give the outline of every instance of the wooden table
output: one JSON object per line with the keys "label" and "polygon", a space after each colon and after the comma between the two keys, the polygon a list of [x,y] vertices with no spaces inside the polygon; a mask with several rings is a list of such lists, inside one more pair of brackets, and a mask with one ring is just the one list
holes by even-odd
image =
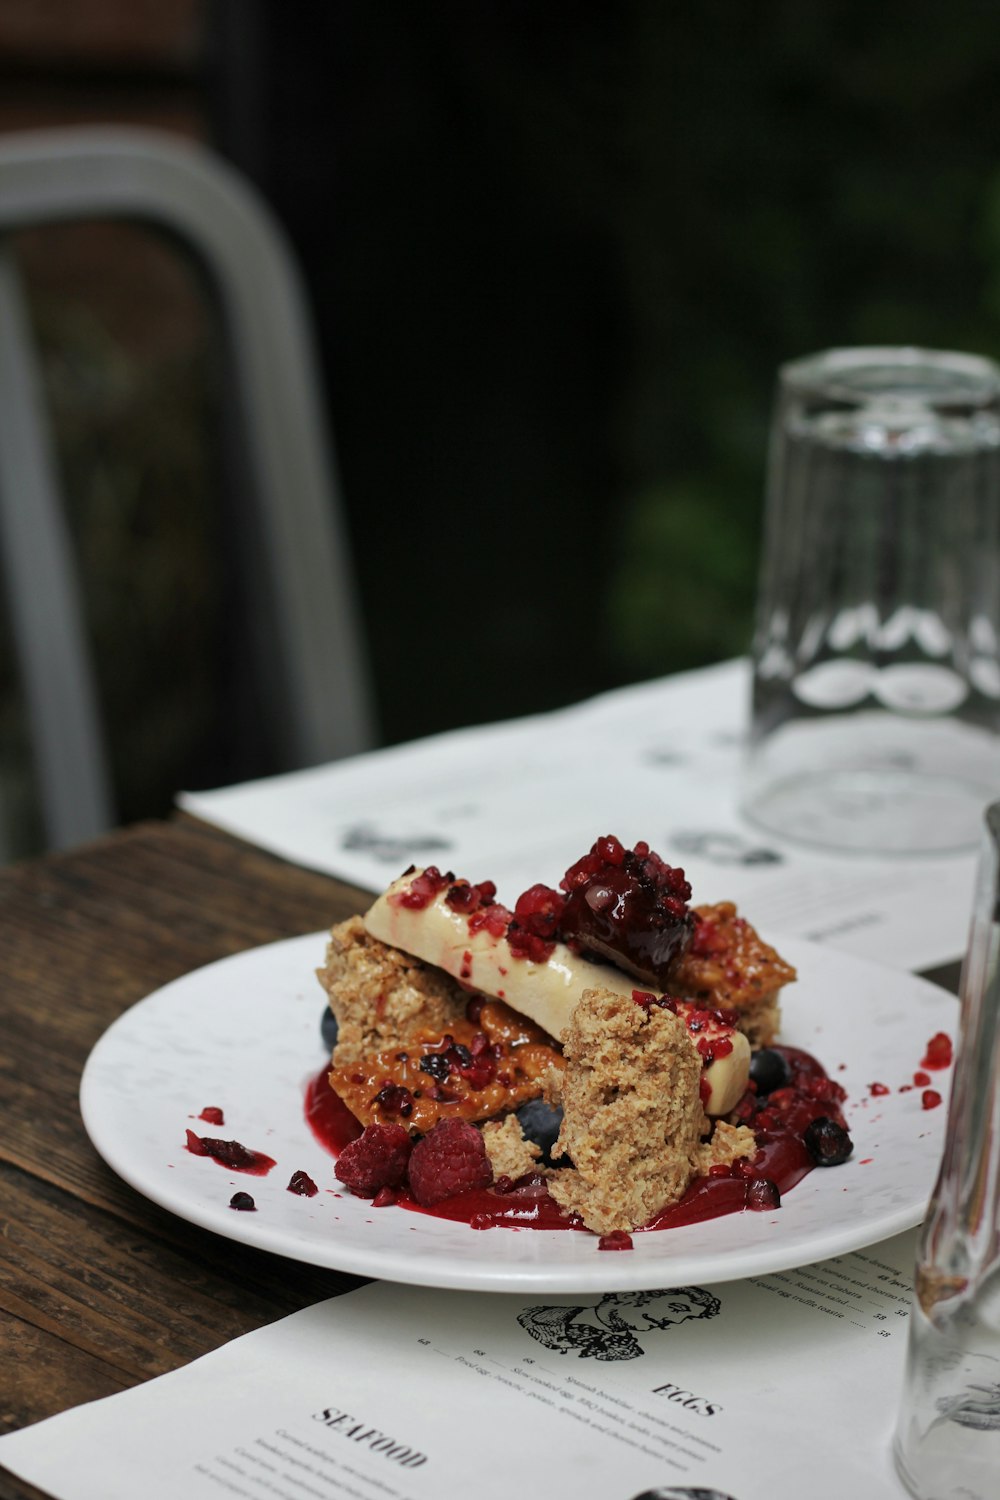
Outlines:
{"label": "wooden table", "polygon": [[[81,1072],[91,1047],[118,1014],[159,986],[203,964],[265,942],[320,929],[364,907],[367,897],[341,882],[299,869],[184,818],[171,824],[142,824],[70,853],[52,856],[0,872],[0,981],[3,987],[0,1062],[2,1125],[0,1148],[0,1431],[8,1431],[178,1367],[252,1329],[360,1283],[350,1276],[315,1269],[217,1237],[157,1208],[120,1181],[98,1156],[84,1133],[76,1101]],[[0,1500],[24,1500],[40,1493],[0,1471]],[[930,976],[954,988],[958,969],[953,965]]]}
{"label": "wooden table", "polygon": [[[319,929],[363,908],[367,898],[343,883],[293,867],[190,820],[136,826],[78,850],[0,871],[0,1016],[0,1431],[13,1430],[71,1406],[121,1390],[177,1367],[285,1314],[360,1284],[354,1277],[307,1267],[218,1237],[160,1210],[124,1184],[100,1159],[83,1131],[77,1100],[81,1070],[92,1046],[118,1014],[159,986],[203,964],[258,944]],[[1,1500],[37,1496],[39,1492],[0,1469]],[[323,998],[317,987],[317,1023]]]}

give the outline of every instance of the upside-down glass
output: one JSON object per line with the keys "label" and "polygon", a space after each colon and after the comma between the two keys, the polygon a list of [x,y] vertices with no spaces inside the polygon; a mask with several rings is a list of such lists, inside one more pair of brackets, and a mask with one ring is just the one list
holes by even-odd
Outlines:
{"label": "upside-down glass", "polygon": [[983,808],[1000,792],[1000,366],[979,356],[895,348],[833,350],[782,367],[770,449],[766,529],[755,641],[751,738],[741,806],[749,818],[771,832],[825,849],[877,853],[941,852],[975,846]]}
{"label": "upside-down glass", "polygon": [[895,1459],[901,1477],[918,1500],[995,1500],[1000,1493],[1000,802],[988,808],[971,934],[961,980],[961,1013],[945,1144],[937,1182],[919,1240],[904,1392],[895,1435]]}

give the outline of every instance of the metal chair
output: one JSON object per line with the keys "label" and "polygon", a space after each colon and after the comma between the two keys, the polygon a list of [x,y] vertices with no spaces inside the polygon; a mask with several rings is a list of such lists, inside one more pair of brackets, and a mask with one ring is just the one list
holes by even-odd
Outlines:
{"label": "metal chair", "polygon": [[83,127],[0,136],[0,554],[33,742],[43,820],[50,847],[69,847],[113,826],[115,812],[79,597],[34,345],[10,237],[18,230],[79,220],[117,218],[145,222],[180,240],[202,265],[218,305],[232,372],[231,392],[251,483],[251,515],[259,555],[269,571],[273,609],[271,632],[281,666],[285,758],[288,768],[334,759],[370,747],[374,736],[369,685],[307,311],[294,260],[269,210],[241,176],[208,151],[149,131]]}

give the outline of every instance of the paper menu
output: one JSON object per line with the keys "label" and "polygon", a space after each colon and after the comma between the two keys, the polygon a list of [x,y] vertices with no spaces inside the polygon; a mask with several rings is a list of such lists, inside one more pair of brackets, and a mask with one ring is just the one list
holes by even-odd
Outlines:
{"label": "paper menu", "polygon": [[378,891],[410,864],[436,863],[472,880],[493,879],[508,905],[532,882],[556,883],[568,865],[601,834],[613,832],[629,844],[644,838],[669,862],[683,865],[699,903],[732,898],[765,933],[810,938],[914,972],[951,961],[966,949],[975,873],[975,854],[889,860],[814,853],[756,832],[737,812],[738,785],[749,692],[749,664],[738,661],[621,690],[554,713],[449,734],[265,781],[180,797],[183,808],[281,856]]}
{"label": "paper menu", "polygon": [[891,1468],[889,1445],[904,1356],[914,1253],[913,1231],[880,1245],[793,1271],[710,1287],[690,1286],[649,1293],[535,1297],[442,1292],[378,1283],[316,1305],[224,1347],[176,1372],[0,1439],[0,1463],[63,1500],[216,1500],[222,1497],[420,1500],[468,1493],[480,1500],[564,1496],[593,1500],[837,1500],[852,1492],[872,1500],[905,1495]]}

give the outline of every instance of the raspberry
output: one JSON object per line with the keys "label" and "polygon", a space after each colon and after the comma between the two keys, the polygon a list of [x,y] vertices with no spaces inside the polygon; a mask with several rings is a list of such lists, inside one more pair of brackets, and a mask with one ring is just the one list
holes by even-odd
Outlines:
{"label": "raspberry", "polygon": [[489,1186],[493,1180],[493,1172],[481,1134],[472,1124],[456,1119],[442,1120],[414,1147],[410,1158],[408,1174],[410,1190],[419,1205],[427,1207],[460,1193]]}
{"label": "raspberry", "polygon": [[546,963],[556,948],[554,940],[547,940],[523,928],[516,920],[512,920],[507,931],[507,935],[510,951],[513,957],[537,963]]}
{"label": "raspberry", "polygon": [[523,928],[543,938],[551,938],[555,932],[565,904],[565,896],[543,884],[534,884],[519,896],[514,909],[514,915]]}
{"label": "raspberry", "polygon": [[368,1125],[361,1135],[344,1147],[335,1165],[335,1176],[358,1196],[373,1197],[381,1188],[399,1186],[404,1180],[412,1146],[410,1136],[404,1127],[397,1125],[376,1125]]}
{"label": "raspberry", "polygon": [[507,934],[511,952],[515,957],[541,963],[546,962],[553,952],[559,921],[565,906],[565,897],[558,892],[542,884],[535,884],[520,895],[516,903]]}

